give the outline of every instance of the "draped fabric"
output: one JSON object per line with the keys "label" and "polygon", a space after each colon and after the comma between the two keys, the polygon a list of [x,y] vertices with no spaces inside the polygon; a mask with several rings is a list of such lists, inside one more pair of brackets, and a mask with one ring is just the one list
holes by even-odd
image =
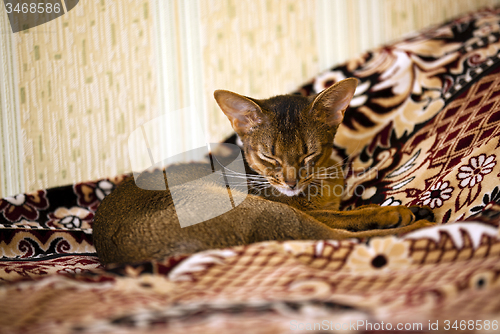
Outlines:
{"label": "draped fabric", "polygon": [[296,92],[305,95],[313,94],[346,77],[356,76],[361,82],[336,138],[335,153],[343,162],[347,177],[342,207],[346,210],[369,203],[385,205],[427,205],[434,209],[438,225],[404,235],[362,240],[272,241],[137,264],[103,267],[96,256],[91,237],[92,219],[100,202],[124,177],[82,183],[0,199],[0,303],[3,307],[0,328],[10,333],[92,333],[109,332],[132,333],[225,333],[244,332],[277,333],[313,329],[328,331],[348,330],[361,333],[382,330],[429,332],[433,330],[498,330],[500,315],[500,231],[500,125],[500,9],[473,13],[374,50],[319,75]]}

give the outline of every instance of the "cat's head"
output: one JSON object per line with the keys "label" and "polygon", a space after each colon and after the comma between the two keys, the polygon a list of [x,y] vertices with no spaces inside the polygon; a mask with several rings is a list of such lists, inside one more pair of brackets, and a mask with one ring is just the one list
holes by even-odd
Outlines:
{"label": "cat's head", "polygon": [[358,81],[354,78],[348,78],[331,86],[315,96],[307,97],[295,95],[283,95],[261,100],[254,99],[224,90],[217,90],[214,94],[216,100],[222,110],[231,122],[233,128],[243,142],[243,148],[246,159],[251,168],[268,180],[270,184],[282,193],[288,196],[298,195],[314,180],[315,170],[328,167],[334,136],[355,91]]}

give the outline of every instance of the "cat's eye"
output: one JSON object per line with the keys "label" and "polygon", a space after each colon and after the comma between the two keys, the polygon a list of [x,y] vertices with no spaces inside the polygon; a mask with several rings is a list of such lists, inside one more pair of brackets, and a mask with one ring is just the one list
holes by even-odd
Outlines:
{"label": "cat's eye", "polygon": [[317,151],[306,156],[303,160],[303,165],[309,164],[310,165],[314,165],[314,158],[316,157],[317,153]]}
{"label": "cat's eye", "polygon": [[276,165],[280,165],[280,163],[277,159],[262,153],[261,154],[260,152],[259,157],[264,160],[274,164]]}

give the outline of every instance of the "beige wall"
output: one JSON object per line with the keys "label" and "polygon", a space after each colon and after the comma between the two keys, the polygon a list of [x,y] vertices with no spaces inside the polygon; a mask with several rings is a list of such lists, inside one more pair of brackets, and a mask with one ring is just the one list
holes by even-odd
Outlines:
{"label": "beige wall", "polygon": [[[76,8],[60,18],[25,32],[9,33],[5,11],[0,8],[0,72],[5,78],[0,88],[0,196],[4,196],[128,172],[130,168],[127,145],[128,135],[142,123],[155,117],[164,109],[184,106],[180,101],[191,93],[199,105],[198,111],[211,140],[219,140],[231,132],[228,123],[216,106],[212,97],[213,90],[222,88],[259,98],[291,91],[317,73],[364,50],[394,39],[404,34],[486,5],[500,4],[498,0],[177,0],[169,0],[169,13],[158,13],[158,0],[88,0],[80,2]],[[175,82],[191,82],[182,90],[174,89],[166,83],[169,77]],[[161,52],[160,44],[169,42],[168,53]],[[169,26],[164,29],[162,20],[168,20]],[[176,69],[175,75],[165,69]]]}
{"label": "beige wall", "polygon": [[67,184],[80,180],[87,180],[128,171],[128,152],[126,146],[128,133],[142,121],[151,118],[156,108],[156,87],[154,73],[153,25],[148,1],[122,1],[93,1],[82,1],[71,11],[60,18],[26,31],[13,34],[14,51],[16,56],[15,68],[17,72],[18,106],[20,133],[19,138],[23,153],[22,168],[24,179],[24,191]]}
{"label": "beige wall", "polygon": [[306,0],[292,0],[272,1],[266,0],[244,1],[233,0],[225,1],[212,0],[200,2],[201,22],[203,34],[204,90],[207,97],[208,123],[209,132],[215,140],[220,139],[220,133],[229,134],[231,130],[226,119],[212,98],[214,89],[224,89],[258,98],[263,98],[292,91],[301,83],[318,73],[318,60],[315,19],[316,5],[314,1]]}

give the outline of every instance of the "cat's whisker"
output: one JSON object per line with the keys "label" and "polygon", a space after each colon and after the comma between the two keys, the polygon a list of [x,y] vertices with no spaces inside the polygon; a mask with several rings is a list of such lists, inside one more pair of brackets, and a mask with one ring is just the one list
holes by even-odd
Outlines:
{"label": "cat's whisker", "polygon": [[327,167],[323,167],[317,168],[321,170],[326,170],[337,169],[341,167],[342,165],[342,163],[340,162],[338,163],[337,163],[333,165]]}
{"label": "cat's whisker", "polygon": [[217,175],[219,180],[224,180],[232,182],[238,182],[247,183],[244,181],[249,181],[246,177],[242,176],[228,175],[219,174]]}
{"label": "cat's whisker", "polygon": [[269,186],[270,185],[262,184],[249,184],[249,187],[252,188],[265,188]]}
{"label": "cat's whisker", "polygon": [[[236,177],[238,176],[245,177],[248,179],[264,179],[266,178],[260,175],[256,175],[244,173],[240,173],[227,168],[228,167],[224,167],[225,170],[225,174],[229,176]],[[221,173],[222,175],[222,171],[217,173]]]}
{"label": "cat's whisker", "polygon": [[249,185],[253,187],[259,187],[261,186],[268,187],[272,185],[267,181],[253,181],[249,182]]}
{"label": "cat's whisker", "polygon": [[249,177],[251,176],[246,174],[240,173],[239,173],[227,171],[223,172],[219,171],[216,173],[220,174],[224,174],[228,176],[237,177],[237,176],[244,177]]}
{"label": "cat's whisker", "polygon": [[259,186],[263,186],[267,187],[271,185],[268,183],[251,183],[248,185],[255,187]]}
{"label": "cat's whisker", "polygon": [[249,179],[244,177],[232,176],[227,176],[225,177],[229,180],[240,180],[253,181]]}
{"label": "cat's whisker", "polygon": [[236,182],[247,183],[245,179],[243,178],[238,178],[230,177],[224,178],[222,175],[221,177],[220,175],[219,180],[223,180],[223,182],[229,182],[233,183]]}
{"label": "cat's whisker", "polygon": [[224,173],[226,177],[231,178],[238,178],[254,180],[260,180],[264,178],[262,177],[257,177],[253,175],[243,174],[236,174],[228,173],[216,172],[217,174],[221,176],[222,176]]}
{"label": "cat's whisker", "polygon": [[249,186],[253,189],[264,189],[270,187],[270,185],[251,185]]}
{"label": "cat's whisker", "polygon": [[242,182],[240,183],[230,182],[228,183],[232,186],[246,186],[249,184],[247,183]]}
{"label": "cat's whisker", "polygon": [[243,187],[258,188],[262,189],[266,188],[270,186],[270,184],[265,182],[257,182],[253,181],[247,182],[235,182],[231,181],[227,182],[225,179],[221,178],[220,177],[217,181],[217,182],[222,185],[226,185],[228,184],[228,182],[231,187]]}
{"label": "cat's whisker", "polygon": [[323,186],[322,182],[314,181],[313,181],[309,184],[312,185],[313,185],[321,187]]}
{"label": "cat's whisker", "polygon": [[233,170],[225,166],[221,165],[218,165],[224,168],[226,172],[238,174],[241,174],[242,175],[247,173],[241,173]]}
{"label": "cat's whisker", "polygon": [[334,174],[329,174],[327,175],[319,175],[314,178],[317,179],[334,179],[342,177],[340,176],[342,175]]}

